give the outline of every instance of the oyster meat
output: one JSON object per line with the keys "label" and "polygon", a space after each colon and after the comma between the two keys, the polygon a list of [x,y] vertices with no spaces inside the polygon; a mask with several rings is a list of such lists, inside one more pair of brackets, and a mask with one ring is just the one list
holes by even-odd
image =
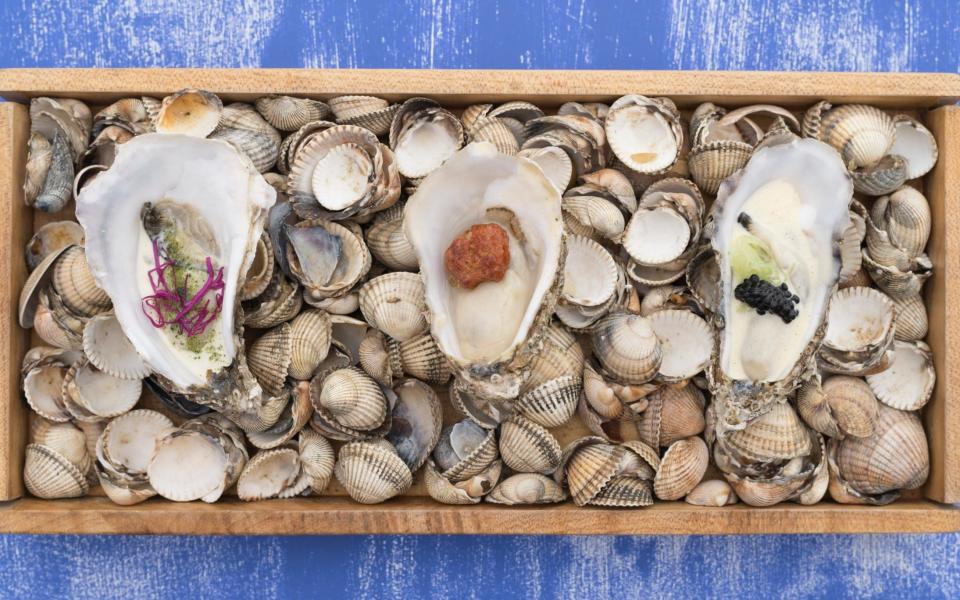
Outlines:
{"label": "oyster meat", "polygon": [[728,414],[723,417],[736,421],[757,416],[769,401],[792,390],[811,366],[815,348],[821,336],[829,299],[837,283],[840,269],[839,242],[850,221],[848,207],[852,197],[852,182],[837,152],[818,141],[796,139],[757,150],[745,168],[722,184],[707,228],[712,249],[717,253],[720,267],[719,350],[712,371],[714,394],[734,401],[726,407],[749,414]]}
{"label": "oyster meat", "polygon": [[170,390],[190,394],[235,388],[235,381],[224,375],[236,363],[241,349],[235,325],[238,285],[244,281],[276,192],[228,143],[176,134],[143,134],[122,145],[111,168],[83,189],[77,201],[77,216],[86,233],[86,256],[95,279],[110,297],[120,326],[146,364]]}
{"label": "oyster meat", "polygon": [[[559,290],[558,274],[564,255],[563,228],[558,190],[535,164],[528,160],[499,154],[492,144],[478,141],[465,148],[426,178],[405,206],[405,233],[417,253],[430,315],[432,336],[467,384],[483,397],[511,398],[517,395],[523,372],[533,355],[537,338],[553,312]],[[494,267],[478,272],[474,267],[492,262]]]}

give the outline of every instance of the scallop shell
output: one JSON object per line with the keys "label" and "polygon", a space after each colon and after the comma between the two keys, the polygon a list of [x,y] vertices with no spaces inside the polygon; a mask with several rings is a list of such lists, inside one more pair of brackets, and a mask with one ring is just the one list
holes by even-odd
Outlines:
{"label": "scallop shell", "polygon": [[45,499],[73,498],[85,495],[89,490],[89,485],[84,474],[66,458],[44,446],[36,444],[27,444],[25,451],[25,461],[23,475],[24,483],[28,491],[34,496]]}
{"label": "scallop shell", "polygon": [[290,448],[279,448],[259,452],[248,461],[238,479],[236,489],[238,497],[244,501],[252,501],[278,497],[295,484],[299,476],[301,467],[298,452]]}
{"label": "scallop shell", "polygon": [[386,441],[377,442],[352,442],[341,447],[334,470],[337,479],[355,501],[364,504],[376,504],[403,493],[412,485],[412,474],[393,448]]}
{"label": "scallop shell", "polygon": [[721,480],[705,480],[701,482],[686,496],[685,501],[689,504],[697,506],[712,507],[720,507],[737,503],[738,497],[728,482]]}
{"label": "scallop shell", "polygon": [[427,308],[425,303],[423,282],[418,274],[402,272],[394,272],[385,274],[370,280],[360,288],[360,309],[368,323],[400,342],[404,342],[427,331],[429,327],[426,316]]}
{"label": "scallop shell", "polygon": [[521,395],[516,404],[516,411],[538,425],[549,428],[562,426],[575,414],[582,388],[579,377],[572,375],[567,375],[550,380],[531,390]]}
{"label": "scallop shell", "polygon": [[219,124],[223,108],[221,100],[214,94],[202,90],[190,89],[184,89],[164,98],[160,107],[155,123],[156,131],[160,133],[175,133],[204,138],[214,131]]}
{"label": "scallop shell", "polygon": [[624,312],[615,312],[603,317],[596,325],[592,333],[593,351],[606,373],[612,378],[623,384],[632,385],[642,384],[653,378],[660,366],[662,358],[661,346],[649,319]]}
{"label": "scallop shell", "polygon": [[662,459],[654,481],[654,490],[658,498],[665,500],[678,500],[692,491],[704,476],[708,463],[708,451],[706,445],[700,437],[692,437],[684,440],[677,441],[669,447]]}
{"label": "scallop shell", "polygon": [[788,460],[809,454],[812,449],[810,437],[808,431],[792,407],[785,403],[776,403],[766,412],[747,424],[744,429],[731,431],[726,436],[725,445],[746,461],[759,462],[778,460]]}
{"label": "scallop shell", "polygon": [[924,342],[906,342],[896,341],[894,345],[893,361],[887,369],[876,374],[867,376],[867,384],[881,402],[892,408],[903,410],[918,410],[927,404],[931,397],[936,380],[931,350]]}
{"label": "scallop shell", "polygon": [[549,477],[535,473],[521,473],[510,476],[499,483],[486,497],[487,502],[508,505],[545,504],[561,502],[568,498],[562,487]]}
{"label": "scallop shell", "polygon": [[552,473],[560,465],[561,451],[560,446],[556,439],[547,429],[526,418],[517,416],[507,421],[502,424],[499,446],[500,454],[505,464],[516,472],[538,472],[544,474]]}
{"label": "scallop shell", "polygon": [[862,379],[848,376],[832,376],[824,380],[822,384],[822,390],[838,428],[845,434],[856,437],[868,437],[873,434],[878,414],[878,406],[876,398],[868,385]]}
{"label": "scallop shell", "polygon": [[247,364],[251,372],[266,392],[274,396],[281,394],[285,385],[290,366],[293,349],[291,331],[291,324],[283,323],[267,332],[249,346],[246,354]]}
{"label": "scallop shell", "polygon": [[270,125],[281,131],[294,131],[311,122],[327,118],[331,113],[330,107],[321,101],[305,98],[299,98],[288,96],[269,95],[258,98],[255,102],[256,109]]}
{"label": "scallop shell", "polygon": [[500,119],[495,117],[484,117],[477,120],[467,132],[467,143],[483,141],[493,143],[499,152],[511,156],[517,154],[519,147],[518,141],[509,126]]}
{"label": "scallop shell", "polygon": [[914,489],[923,484],[929,472],[929,454],[926,437],[919,417],[915,414],[881,406],[874,436],[866,438],[847,437],[840,441],[837,448],[836,459],[840,474],[844,481],[860,493],[875,495],[901,489]]}
{"label": "scallop shell", "polygon": [[83,337],[83,343],[84,353],[94,366],[110,375],[123,379],[141,379],[150,375],[150,371],[124,333],[117,318],[112,313],[97,316],[91,319],[84,328]]}

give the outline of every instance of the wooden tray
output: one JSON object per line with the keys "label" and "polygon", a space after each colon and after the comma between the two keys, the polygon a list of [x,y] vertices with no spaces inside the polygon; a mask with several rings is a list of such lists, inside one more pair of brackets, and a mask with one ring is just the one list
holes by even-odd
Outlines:
{"label": "wooden tray", "polygon": [[[960,502],[960,126],[960,75],[910,74],[710,72],[284,70],[123,69],[119,70],[0,70],[0,96],[10,101],[0,106],[0,247],[0,495],[0,533],[320,534],[331,533],[652,534],[931,532],[960,530],[960,511],[948,504]],[[702,508],[676,502],[659,502],[650,508],[630,510],[578,508],[570,504],[537,507],[443,506],[423,496],[419,485],[409,495],[374,506],[359,505],[342,496],[243,503],[229,497],[211,506],[199,502],[179,504],[156,498],[134,507],[118,507],[102,496],[50,502],[25,496],[21,478],[28,410],[19,390],[19,364],[30,343],[30,334],[18,327],[15,316],[19,292],[27,274],[21,250],[38,224],[51,219],[24,205],[22,188],[29,124],[26,102],[39,95],[81,98],[98,107],[128,95],[163,96],[186,86],[209,89],[228,101],[249,100],[271,92],[324,98],[344,94],[369,94],[394,99],[423,94],[455,107],[481,101],[526,99],[548,107],[570,100],[607,102],[626,93],[669,96],[686,110],[707,99],[726,106],[771,102],[800,110],[823,98],[835,102],[863,102],[912,113],[924,121],[939,141],[940,158],[936,168],[921,182],[935,217],[929,252],[936,268],[924,291],[930,318],[929,344],[933,348],[938,379],[934,397],[923,412],[931,449],[931,474],[924,488],[886,507],[846,506],[827,501],[811,507],[787,503],[769,508],[754,508],[741,504],[723,508]]]}

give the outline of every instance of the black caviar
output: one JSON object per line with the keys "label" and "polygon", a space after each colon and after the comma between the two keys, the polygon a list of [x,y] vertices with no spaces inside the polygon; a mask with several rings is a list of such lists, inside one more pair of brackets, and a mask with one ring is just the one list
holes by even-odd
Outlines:
{"label": "black caviar", "polygon": [[769,313],[778,315],[785,323],[789,323],[797,317],[799,313],[795,305],[799,302],[799,297],[791,293],[786,283],[777,286],[760,278],[755,273],[735,287],[735,298],[755,309],[760,316]]}

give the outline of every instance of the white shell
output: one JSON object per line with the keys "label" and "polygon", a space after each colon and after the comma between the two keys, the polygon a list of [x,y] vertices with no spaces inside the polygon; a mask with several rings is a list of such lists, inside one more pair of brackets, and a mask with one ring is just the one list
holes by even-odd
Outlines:
{"label": "white shell", "polygon": [[880,401],[893,408],[909,411],[918,410],[927,404],[932,394],[936,379],[931,352],[928,346],[922,342],[915,343],[895,341],[893,359],[889,367],[879,373],[865,377],[867,382]]}

